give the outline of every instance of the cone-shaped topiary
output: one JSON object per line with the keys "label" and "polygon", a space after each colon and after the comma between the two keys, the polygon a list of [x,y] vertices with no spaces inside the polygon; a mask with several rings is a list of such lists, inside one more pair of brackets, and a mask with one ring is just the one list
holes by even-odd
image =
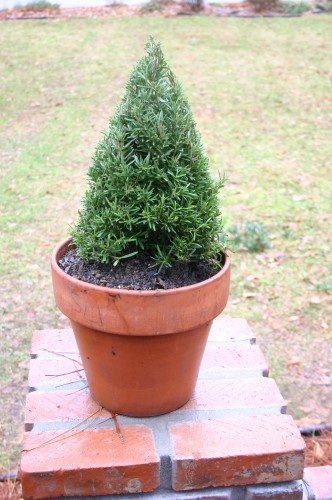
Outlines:
{"label": "cone-shaped topiary", "polygon": [[222,223],[218,205],[218,191],[223,183],[212,179],[209,172],[208,160],[203,151],[200,135],[196,128],[189,105],[176,78],[166,62],[159,43],[151,37],[145,46],[147,54],[135,66],[126,86],[126,92],[110,123],[109,131],[96,148],[93,163],[88,172],[89,184],[77,222],[71,233],[77,252],[83,259],[115,264],[120,260],[137,254],[152,257],[160,268],[171,265],[176,260],[187,262],[198,261],[220,262],[220,254],[223,250]]}

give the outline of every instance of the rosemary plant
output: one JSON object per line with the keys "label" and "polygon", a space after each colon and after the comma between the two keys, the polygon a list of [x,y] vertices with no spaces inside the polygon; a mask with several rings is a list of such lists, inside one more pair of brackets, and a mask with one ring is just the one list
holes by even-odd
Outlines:
{"label": "rosemary plant", "polygon": [[71,234],[79,256],[86,260],[117,264],[121,260],[138,255],[152,258],[159,270],[172,265],[173,261],[206,261],[217,266],[224,249],[221,217],[218,202],[218,191],[223,185],[223,180],[216,181],[211,177],[208,159],[205,154],[188,102],[178,81],[166,61],[159,43],[151,37],[146,44],[146,55],[136,64],[126,85],[126,91],[114,115],[110,120],[109,129],[97,147],[88,174],[88,189],[83,199],[83,205]]}

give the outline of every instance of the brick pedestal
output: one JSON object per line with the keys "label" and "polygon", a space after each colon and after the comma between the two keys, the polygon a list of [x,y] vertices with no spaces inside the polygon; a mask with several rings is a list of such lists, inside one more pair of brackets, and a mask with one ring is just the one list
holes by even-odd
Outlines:
{"label": "brick pedestal", "polygon": [[286,405],[274,381],[268,378],[268,367],[245,320],[222,317],[214,322],[193,397],[183,408],[165,415],[148,418],[133,418],[113,415],[99,406],[91,399],[72,330],[49,330],[33,332],[29,381],[30,392],[27,397],[25,419],[25,434],[21,466],[23,494],[25,499],[39,499],[63,497],[84,498],[101,495],[108,499],[119,498],[119,494],[132,499],[187,499],[254,500],[258,499],[301,500],[304,453],[304,443],[291,417],[285,415]]}

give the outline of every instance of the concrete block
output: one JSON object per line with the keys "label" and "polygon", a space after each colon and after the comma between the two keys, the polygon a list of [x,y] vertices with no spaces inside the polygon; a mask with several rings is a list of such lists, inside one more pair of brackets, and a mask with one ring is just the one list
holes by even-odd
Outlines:
{"label": "concrete block", "polygon": [[248,486],[246,493],[245,500],[303,500],[303,496],[302,481],[293,481],[289,482],[276,484],[253,486]]}

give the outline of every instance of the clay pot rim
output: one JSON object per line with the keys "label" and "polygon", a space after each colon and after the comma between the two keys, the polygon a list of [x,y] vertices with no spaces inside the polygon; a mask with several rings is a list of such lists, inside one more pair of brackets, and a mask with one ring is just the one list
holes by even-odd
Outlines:
{"label": "clay pot rim", "polygon": [[64,272],[59,266],[57,257],[63,248],[68,246],[72,239],[71,237],[67,237],[56,245],[51,255],[51,265],[56,272],[65,279],[74,284],[84,284],[84,286],[92,291],[106,291],[109,293],[114,293],[129,296],[139,295],[149,297],[160,295],[164,296],[171,295],[178,293],[186,293],[211,283],[220,279],[221,275],[225,274],[230,269],[230,258],[226,251],[225,254],[225,262],[222,268],[214,275],[212,277],[194,284],[181,287],[162,290],[164,289],[150,290],[131,290],[119,288],[113,288],[96,285],[83,281],[77,279]]}

